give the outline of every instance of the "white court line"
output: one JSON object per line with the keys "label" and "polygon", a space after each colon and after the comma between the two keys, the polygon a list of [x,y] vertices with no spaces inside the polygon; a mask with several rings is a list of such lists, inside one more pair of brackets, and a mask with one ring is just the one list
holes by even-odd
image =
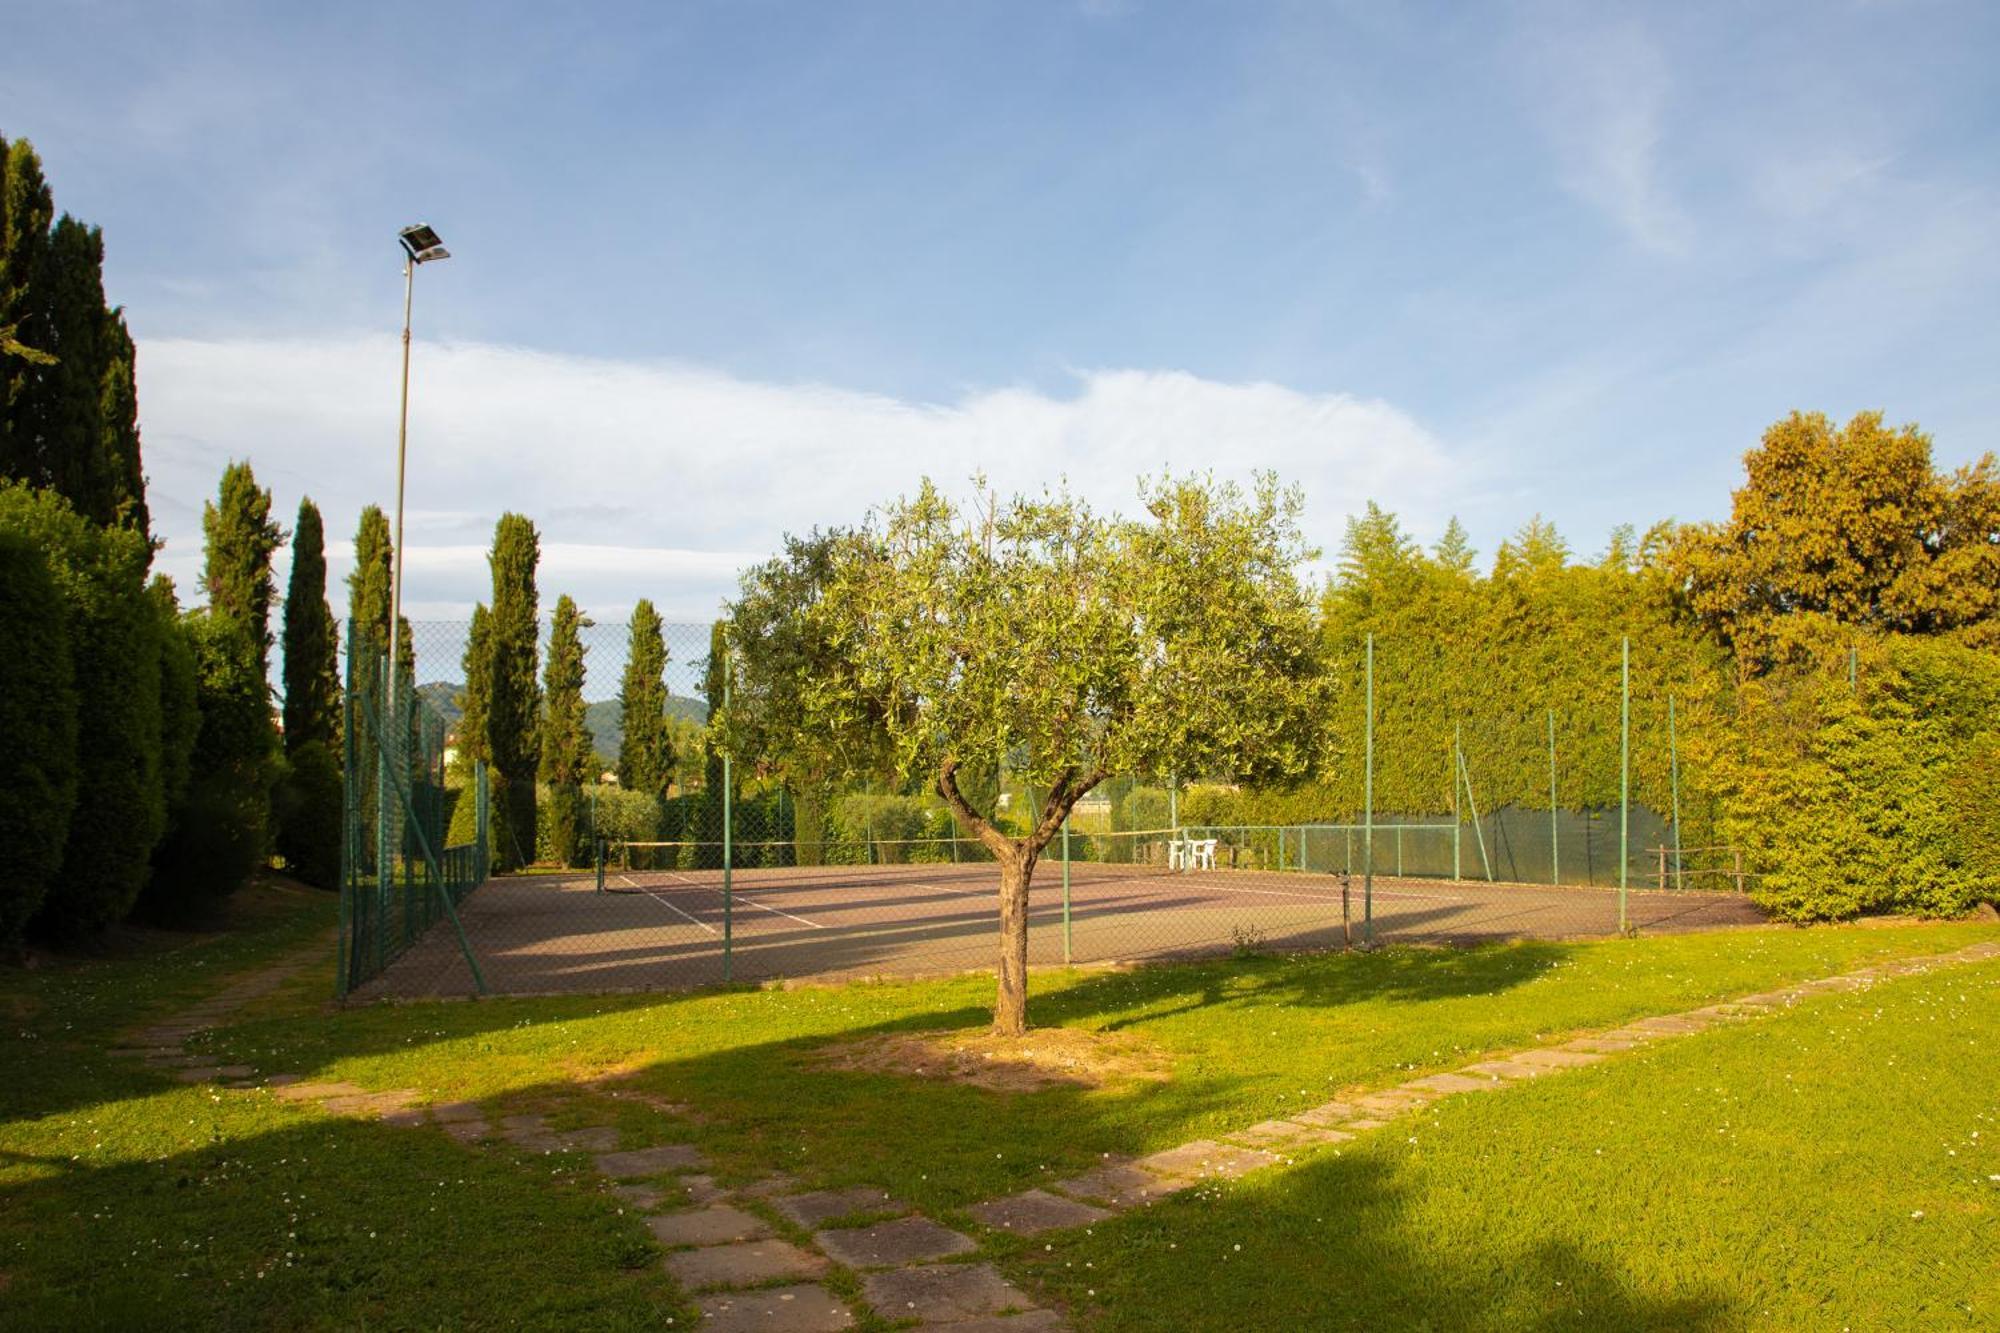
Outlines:
{"label": "white court line", "polygon": [[677,913],[713,936],[718,933],[715,929],[659,895],[640,885],[625,875],[621,874],[616,877],[630,887],[644,893],[668,909]]}
{"label": "white court line", "polygon": [[[825,928],[823,924],[805,918],[764,904],[748,896],[740,889],[732,889],[732,897],[748,904],[801,923],[811,928],[820,929]],[[693,886],[707,888],[719,894],[722,890],[716,885],[695,880],[674,872],[667,872],[673,877]]]}

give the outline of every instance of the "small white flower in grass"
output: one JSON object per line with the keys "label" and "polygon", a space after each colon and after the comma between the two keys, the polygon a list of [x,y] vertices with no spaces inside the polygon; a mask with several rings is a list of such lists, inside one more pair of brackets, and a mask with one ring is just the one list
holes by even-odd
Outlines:
{"label": "small white flower in grass", "polygon": [[1914,1210],[1911,1215],[1912,1219],[1921,1220],[1924,1216],[1923,1210]]}

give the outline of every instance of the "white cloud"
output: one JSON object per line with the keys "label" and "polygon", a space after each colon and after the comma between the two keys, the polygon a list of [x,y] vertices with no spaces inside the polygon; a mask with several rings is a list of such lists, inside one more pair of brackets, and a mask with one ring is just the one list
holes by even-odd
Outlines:
{"label": "white cloud", "polygon": [[[1131,509],[1140,476],[1167,468],[1241,478],[1268,467],[1305,486],[1317,536],[1330,545],[1342,516],[1371,497],[1402,510],[1420,530],[1437,524],[1466,485],[1464,468],[1418,422],[1389,404],[1338,393],[1308,394],[1271,383],[1219,383],[1179,371],[1082,371],[1067,398],[1023,387],[969,392],[951,403],[925,403],[822,385],[757,383],[699,367],[589,359],[465,342],[416,347],[410,432],[407,597],[413,615],[461,616],[485,590],[484,550],[497,514],[512,508],[535,519],[544,537],[543,596],[567,590],[600,619],[621,613],[639,596],[652,596],[666,615],[708,617],[740,568],[775,548],[783,532],[858,521],[870,506],[908,492],[926,474],[953,488],[980,470],[1001,490],[1029,490],[1061,477],[1105,509]],[[250,457],[288,522],[301,493],[319,501],[331,536],[346,537],[362,504],[393,500],[397,345],[392,337],[297,341],[150,341],[142,347],[143,428],[159,523],[170,543],[163,564],[188,586],[199,558],[199,506],[228,458]],[[336,577],[346,569],[344,544],[331,559]]]}

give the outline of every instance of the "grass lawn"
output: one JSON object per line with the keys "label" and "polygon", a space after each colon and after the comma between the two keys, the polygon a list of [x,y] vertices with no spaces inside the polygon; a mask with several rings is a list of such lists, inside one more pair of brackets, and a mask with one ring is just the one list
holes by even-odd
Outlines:
{"label": "grass lawn", "polygon": [[[991,982],[977,979],[641,997],[504,1000],[330,1010],[331,959],[203,1043],[255,1067],[551,1114],[556,1124],[616,1123],[630,1142],[694,1141],[730,1180],[784,1170],[811,1184],[871,1183],[952,1222],[964,1205],[1089,1165],[1102,1154],[1145,1152],[1465,1060],[1475,1053],[1991,937],[1992,926],[1897,926],[1871,929],[1788,930],[1285,959],[1255,958],[1123,972],[1037,975],[1033,1020],[1122,1032],[1162,1050],[1175,1068],[1170,1082],[1006,1094],[823,1067],[812,1056],[829,1041],[869,1032],[982,1026]],[[689,1325],[693,1314],[662,1274],[645,1227],[598,1188],[581,1159],[467,1151],[435,1131],[359,1123],[258,1095],[189,1087],[100,1053],[120,1030],[219,988],[223,975],[296,949],[331,923],[330,902],[268,889],[242,902],[240,929],[215,939],[156,939],[126,956],[0,976],[9,1023],[0,1037],[0,1326],[449,1324]],[[1257,1284],[1231,1294],[1235,1274],[1288,1272],[1295,1301],[1389,1272],[1375,1322],[1409,1320],[1393,1293],[1494,1306],[1561,1323],[1564,1305],[1528,1306],[1514,1270],[1548,1216],[1507,1202],[1541,1164],[1540,1141],[1590,1131],[1661,1154],[1644,1114],[1613,1135],[1599,1108],[1569,1103],[1626,1068],[1683,1058],[1662,1050],[1439,1113],[1480,1169],[1452,1178],[1496,1213],[1479,1218],[1405,1182],[1400,1150],[1380,1143],[1121,1221],[1012,1262],[1075,1301],[1078,1317],[1130,1327],[1315,1326],[1316,1304],[1274,1302],[1266,1325]],[[1183,1291],[1171,1233],[1215,1237],[1269,1209],[1259,1227],[1304,1267],[1239,1263],[1205,1290]],[[1724,1299],[1632,1273],[1629,1234],[1609,1258],[1584,1246],[1576,1268],[1590,1298]],[[1750,1202],[1708,1187],[1669,1196],[1687,1207],[1780,1207],[1768,1180]],[[1648,1115],[1711,1113],[1724,1097],[1640,1092]],[[1367,1248],[1299,1219],[1369,1216]],[[1683,1043],[1707,1050],[1800,1022],[1796,1016]],[[1877,1053],[1858,1044],[1830,1052],[1820,1076],[1832,1080]],[[1115,1303],[1086,1295],[1114,1255],[1124,1284]],[[1480,1128],[1529,1104],[1543,1107],[1525,1128]],[[1333,1212],[1309,1202],[1327,1181],[1351,1191]],[[1557,1190],[1554,1217],[1588,1206],[1575,1191]],[[1532,1252],[1561,1268],[1560,1238]],[[1911,1123],[1911,1111],[1875,1109],[1873,1119]]]}
{"label": "grass lawn", "polygon": [[1018,1258],[1013,1271],[1069,1299],[1079,1326],[1090,1329],[1401,1328],[1434,1329],[1995,1329],[2000,1323],[2000,962],[1811,1001],[1785,1015],[1670,1043],[1502,1093],[1442,1101],[1402,1133],[1370,1135],[1300,1165],[1132,1213]]}

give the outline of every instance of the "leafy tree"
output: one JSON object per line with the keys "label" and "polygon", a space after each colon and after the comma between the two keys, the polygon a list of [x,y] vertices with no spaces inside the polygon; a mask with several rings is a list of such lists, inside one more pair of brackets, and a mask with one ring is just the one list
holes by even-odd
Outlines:
{"label": "leafy tree", "polygon": [[24,927],[42,903],[61,864],[77,790],[77,699],[73,680],[67,610],[40,549],[22,533],[0,529],[0,638],[8,647],[0,656],[0,735],[8,739],[0,749],[0,808],[6,809],[6,837],[0,840],[0,958],[17,951]]}
{"label": "leafy tree", "polygon": [[47,937],[72,938],[100,930],[125,916],[146,880],[149,859],[163,828],[161,644],[157,616],[144,582],[152,551],[145,537],[129,529],[97,527],[55,493],[0,481],[0,530],[15,533],[41,550],[65,605],[77,701],[77,786],[62,863],[31,929]]}
{"label": "leafy tree", "polygon": [[492,766],[497,770],[496,800],[506,804],[509,835],[504,842],[496,838],[496,857],[507,869],[526,863],[536,845],[536,771],[540,748],[538,726],[541,702],[537,681],[538,650],[536,573],[539,557],[539,538],[531,521],[511,512],[498,520],[490,560],[492,597],[487,624],[489,690],[486,732]]}
{"label": "leafy tree", "polygon": [[185,616],[183,622],[193,653],[200,724],[190,763],[190,778],[168,833],[155,852],[153,875],[142,900],[143,911],[153,919],[180,920],[198,917],[243,885],[263,861],[268,845],[276,756],[266,682],[248,623],[210,608]]}
{"label": "leafy tree", "polygon": [[1825,622],[1866,630],[1921,634],[1971,630],[1981,642],[2000,641],[2000,476],[1991,453],[1947,475],[1933,467],[1930,438],[1912,424],[1890,430],[1879,412],[1860,413],[1839,430],[1821,413],[1794,413],[1771,427],[1745,458],[1746,483],[1735,492],[1728,522],[1687,526],[1673,544],[1668,561],[1693,617],[1736,653],[1746,672],[1754,673],[1811,652],[1799,642]]}
{"label": "leafy tree", "polygon": [[651,601],[643,598],[636,605],[630,622],[628,652],[619,694],[621,737],[617,768],[620,785],[626,790],[664,801],[674,776],[675,751],[665,711],[668,695],[664,674],[668,659],[661,621]]}
{"label": "leafy tree", "polygon": [[786,540],[784,554],[749,571],[741,578],[739,595],[729,606],[729,635],[738,666],[730,712],[731,744],[736,753],[757,756],[758,775],[778,779],[794,796],[793,836],[798,864],[815,864],[822,858],[830,784],[838,777],[879,767],[878,726],[866,725],[838,734],[815,725],[804,697],[812,681],[829,678],[846,667],[839,646],[828,636],[825,624],[811,615],[832,579],[836,554],[849,535],[835,531]]}
{"label": "leafy tree", "polygon": [[255,650],[260,671],[268,668],[270,607],[276,590],[271,557],[286,538],[282,528],[270,518],[271,493],[259,487],[248,462],[231,462],[222,475],[218,499],[204,506],[203,524],[205,551],[203,582],[211,613],[238,621]]}
{"label": "leafy tree", "polygon": [[132,344],[120,313],[106,306],[102,282],[103,242],[99,231],[65,215],[55,218],[52,196],[28,142],[0,140],[0,475],[55,490],[92,522],[125,526],[144,534],[148,525],[137,425]]}
{"label": "leafy tree", "polygon": [[289,753],[310,742],[330,748],[337,738],[339,698],[337,629],[326,599],[326,571],[321,514],[309,497],[300,503],[293,541],[293,555],[284,608],[283,655],[284,702],[283,720],[286,749]]}
{"label": "leafy tree", "polygon": [[[1299,497],[1267,476],[1247,496],[1231,485],[1167,480],[1145,489],[1146,521],[1103,519],[1066,491],[984,506],[968,520],[930,484],[839,544],[825,594],[809,614],[850,665],[809,690],[813,718],[838,733],[877,718],[899,771],[926,779],[1000,864],[1000,953],[994,1029],[1015,1036],[1026,1028],[1027,907],[1036,862],[1077,799],[1116,773],[1162,772],[1174,765],[1245,776],[1298,774],[1312,758],[1308,723],[1322,696],[1319,642],[1297,568],[1309,554],[1298,534]],[[991,809],[975,809],[957,781],[962,770],[1005,762],[1046,795],[1024,833],[1009,837]]]}
{"label": "leafy tree", "polygon": [[592,776],[593,741],[585,720],[585,655],[579,631],[591,625],[566,593],[556,603],[544,683],[546,705],[541,727],[540,779],[548,787],[548,804],[544,816],[547,841],[553,859],[560,865],[581,865],[584,846],[582,786]]}

